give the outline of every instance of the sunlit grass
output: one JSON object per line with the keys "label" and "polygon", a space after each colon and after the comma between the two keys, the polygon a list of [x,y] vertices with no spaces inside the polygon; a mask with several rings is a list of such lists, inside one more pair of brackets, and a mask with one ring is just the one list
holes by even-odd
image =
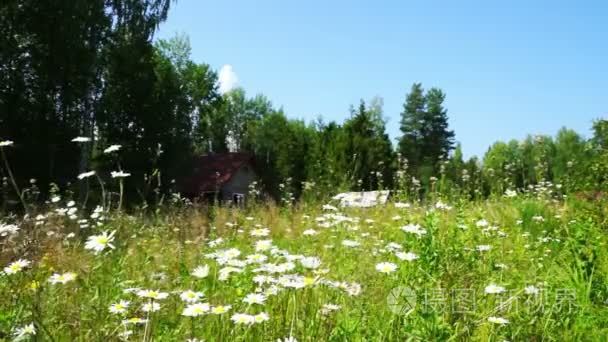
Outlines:
{"label": "sunlit grass", "polygon": [[[32,262],[1,275],[0,326],[4,340],[18,336],[58,341],[129,340],[185,341],[189,339],[251,341],[272,341],[292,337],[299,341],[418,340],[601,340],[606,337],[606,236],[595,216],[578,205],[539,199],[514,198],[450,204],[447,208],[433,203],[402,208],[393,204],[365,209],[321,210],[322,204],[290,209],[261,205],[249,209],[168,207],[154,215],[130,215],[108,211],[95,215],[78,212],[78,218],[61,217],[62,200],[27,220],[12,220],[20,229],[2,238],[4,268],[20,258]],[[410,288],[415,294],[416,306],[400,312],[386,302],[396,288]],[[189,304],[179,296],[188,289],[205,295]],[[167,294],[165,298],[144,297],[133,288],[152,290]],[[129,304],[118,312],[109,307],[123,302]],[[200,303],[196,312],[184,310],[194,303]],[[209,266],[202,271],[194,272],[198,266]],[[32,323],[35,336],[28,328]]]}

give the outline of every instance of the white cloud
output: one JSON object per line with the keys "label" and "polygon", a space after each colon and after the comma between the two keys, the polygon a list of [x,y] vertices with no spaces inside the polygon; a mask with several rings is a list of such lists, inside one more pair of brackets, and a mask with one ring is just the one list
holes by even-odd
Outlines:
{"label": "white cloud", "polygon": [[231,65],[227,64],[222,66],[219,72],[218,82],[219,84],[219,91],[222,95],[238,86],[239,80]]}

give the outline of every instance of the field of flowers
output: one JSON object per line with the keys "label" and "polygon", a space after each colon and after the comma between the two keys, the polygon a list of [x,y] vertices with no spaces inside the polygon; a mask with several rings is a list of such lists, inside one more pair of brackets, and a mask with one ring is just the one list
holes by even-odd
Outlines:
{"label": "field of flowers", "polygon": [[463,340],[488,341],[565,341],[606,340],[608,336],[608,265],[604,213],[596,204],[572,200],[559,201],[514,194],[479,202],[444,203],[438,200],[423,203],[392,202],[373,208],[337,208],[333,206],[303,204],[292,209],[261,205],[243,209],[223,208],[197,208],[181,205],[168,206],[154,214],[125,214],[98,209],[85,213],[69,200],[56,196],[43,211],[24,218],[4,217],[0,230],[2,273],[0,277],[0,340],[77,341],[418,341]]}

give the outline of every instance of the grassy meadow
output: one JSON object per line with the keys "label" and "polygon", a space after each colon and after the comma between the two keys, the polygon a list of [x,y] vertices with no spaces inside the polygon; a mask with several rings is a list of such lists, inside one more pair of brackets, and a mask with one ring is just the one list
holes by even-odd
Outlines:
{"label": "grassy meadow", "polygon": [[221,207],[209,208],[180,204],[167,205],[152,214],[124,213],[99,209],[84,213],[71,202],[55,196],[45,208],[24,218],[4,217],[1,237],[3,273],[0,277],[0,340],[75,341],[434,341],[565,341],[606,340],[608,336],[607,284],[608,264],[604,216],[606,210],[596,204],[577,200],[556,200],[521,194],[478,202],[444,203],[438,200],[425,203],[392,202],[373,208],[342,208],[321,204],[303,204],[289,209],[263,204],[241,209]]}

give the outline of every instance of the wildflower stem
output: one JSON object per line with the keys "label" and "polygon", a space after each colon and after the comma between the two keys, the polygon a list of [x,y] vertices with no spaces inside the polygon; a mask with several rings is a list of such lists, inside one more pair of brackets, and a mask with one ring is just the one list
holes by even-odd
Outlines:
{"label": "wildflower stem", "polygon": [[194,317],[191,317],[191,331],[190,338],[193,339],[194,339],[195,335],[195,322]]}
{"label": "wildflower stem", "polygon": [[18,187],[11,169],[5,154],[4,152],[4,148],[0,147],[0,153],[2,156],[3,161],[8,174],[15,191],[17,194],[23,207],[27,214],[27,207],[24,200],[21,192]]}
{"label": "wildflower stem", "polygon": [[[150,314],[151,310],[147,312],[146,317],[145,327],[144,329],[143,342],[146,342],[147,337],[148,329],[150,322]],[[152,299],[150,302],[152,308],[153,303]]]}
{"label": "wildflower stem", "polygon": [[123,180],[122,177],[119,181],[120,192],[120,196],[119,200],[118,209],[120,211],[122,207],[123,200],[124,186]]}
{"label": "wildflower stem", "polygon": [[103,181],[99,175],[95,174],[98,181],[100,185],[101,190],[102,202],[102,207],[105,208],[106,202],[106,194],[104,185]]}
{"label": "wildflower stem", "polygon": [[296,318],[297,314],[297,310],[296,295],[294,290],[292,297],[293,305],[293,311],[292,320],[290,328],[290,336],[293,336],[293,331]]}
{"label": "wildflower stem", "polygon": [[88,178],[84,180],[86,183],[86,190],[84,199],[82,204],[82,208],[86,208],[86,206],[89,196],[89,183]]}
{"label": "wildflower stem", "polygon": [[41,313],[42,311],[40,307],[41,299],[41,289],[37,288],[35,295],[34,303],[32,303],[32,318],[36,326],[45,333],[50,341],[55,342],[55,340],[50,332],[47,328],[42,321],[43,321]]}

